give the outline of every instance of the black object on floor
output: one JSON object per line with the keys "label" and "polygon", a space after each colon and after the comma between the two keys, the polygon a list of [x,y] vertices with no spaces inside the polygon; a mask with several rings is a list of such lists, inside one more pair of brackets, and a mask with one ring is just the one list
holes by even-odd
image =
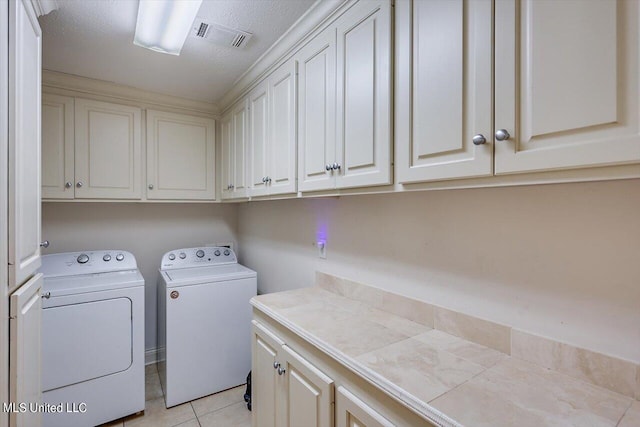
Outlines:
{"label": "black object on floor", "polygon": [[244,395],[244,399],[247,404],[247,407],[250,412],[251,410],[251,372],[249,372],[246,383],[247,385],[246,391]]}

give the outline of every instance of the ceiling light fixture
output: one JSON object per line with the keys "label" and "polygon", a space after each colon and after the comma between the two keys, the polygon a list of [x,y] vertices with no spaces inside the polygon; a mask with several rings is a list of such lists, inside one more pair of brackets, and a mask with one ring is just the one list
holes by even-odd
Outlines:
{"label": "ceiling light fixture", "polygon": [[139,4],[135,35],[133,44],[155,51],[173,55],[179,55],[202,2],[202,0],[140,0]]}

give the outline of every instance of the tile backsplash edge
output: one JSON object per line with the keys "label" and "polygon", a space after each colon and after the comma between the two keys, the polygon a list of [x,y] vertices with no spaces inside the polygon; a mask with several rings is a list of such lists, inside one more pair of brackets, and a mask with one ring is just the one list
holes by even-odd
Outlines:
{"label": "tile backsplash edge", "polygon": [[[531,334],[511,327],[452,310],[398,294],[322,272],[316,270],[316,285],[326,290],[347,298],[363,302],[371,306],[476,343],[570,376],[636,399],[640,401],[640,364]],[[563,351],[557,352],[560,347]]]}

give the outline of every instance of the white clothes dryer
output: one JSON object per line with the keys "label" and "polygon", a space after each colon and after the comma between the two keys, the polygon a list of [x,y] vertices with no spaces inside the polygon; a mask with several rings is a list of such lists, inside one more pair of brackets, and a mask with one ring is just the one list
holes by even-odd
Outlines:
{"label": "white clothes dryer", "polygon": [[201,248],[178,249],[165,254],[162,259],[158,288],[158,321],[159,373],[167,408],[245,383],[247,375],[251,368],[251,321],[252,311],[249,300],[257,293],[257,273],[237,263],[236,255],[231,249],[224,247],[207,247]]}
{"label": "white clothes dryer", "polygon": [[144,350],[144,280],[131,253],[117,250],[103,251],[64,253],[43,256],[40,272],[44,273],[42,323],[42,386],[44,403],[60,408],[61,412],[44,412],[43,427],[94,426],[144,410],[145,405]]}

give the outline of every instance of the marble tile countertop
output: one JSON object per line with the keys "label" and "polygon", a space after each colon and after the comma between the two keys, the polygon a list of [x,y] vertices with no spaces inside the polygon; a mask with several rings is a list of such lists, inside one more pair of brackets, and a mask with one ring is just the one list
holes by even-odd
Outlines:
{"label": "marble tile countertop", "polygon": [[640,426],[640,403],[632,398],[508,355],[503,352],[454,336],[416,321],[417,312],[401,316],[374,307],[366,302],[342,296],[319,287],[314,287],[257,296],[251,300],[253,306],[294,332],[411,409],[431,421],[443,426],[532,426],[621,427]]}

